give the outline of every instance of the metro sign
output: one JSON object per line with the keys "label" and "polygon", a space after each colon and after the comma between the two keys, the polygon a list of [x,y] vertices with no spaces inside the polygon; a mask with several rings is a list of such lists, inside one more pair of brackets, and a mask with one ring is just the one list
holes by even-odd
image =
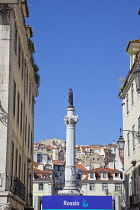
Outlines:
{"label": "metro sign", "polygon": [[62,210],[71,209],[75,210],[77,209],[81,210],[85,209],[98,210],[112,210],[112,196],[43,196],[42,199],[42,210]]}

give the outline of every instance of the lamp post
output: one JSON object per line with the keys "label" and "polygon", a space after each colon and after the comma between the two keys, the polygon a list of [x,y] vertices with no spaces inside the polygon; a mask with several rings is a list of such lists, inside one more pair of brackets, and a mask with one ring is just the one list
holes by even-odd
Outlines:
{"label": "lamp post", "polygon": [[123,149],[124,150],[125,141],[123,137],[122,136],[121,134],[120,137],[119,137],[117,142],[119,147],[119,149]]}
{"label": "lamp post", "polygon": [[[139,141],[140,144],[140,132],[138,131],[126,130],[122,130],[120,127],[120,132],[123,132],[121,131],[131,133],[134,137],[135,138]],[[122,136],[121,135],[121,137],[122,137]],[[125,142],[125,141],[124,140],[124,142]]]}

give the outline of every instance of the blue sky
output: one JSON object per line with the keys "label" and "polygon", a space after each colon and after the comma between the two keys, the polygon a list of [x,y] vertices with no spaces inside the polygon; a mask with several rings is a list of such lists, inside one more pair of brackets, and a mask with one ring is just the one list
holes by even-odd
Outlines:
{"label": "blue sky", "polygon": [[122,125],[122,112],[121,101],[118,97],[119,89],[119,83],[118,78],[126,76],[129,69],[129,57],[125,51],[128,41],[140,38],[140,18],[138,11],[140,4],[138,0],[48,0],[28,0],[30,15],[26,22],[32,26],[34,35],[33,39],[36,51],[35,55],[35,59],[40,69],[41,82],[39,90],[39,95],[36,99],[35,112],[35,142],[51,138],[65,139],[66,128],[63,119],[66,114],[66,110],[68,106],[68,94],[69,88],[72,88],[74,93],[74,105],[76,110],[75,114],[79,115],[79,120],[76,126],[76,140],[77,144],[106,144],[117,140],[119,136],[119,129]]}

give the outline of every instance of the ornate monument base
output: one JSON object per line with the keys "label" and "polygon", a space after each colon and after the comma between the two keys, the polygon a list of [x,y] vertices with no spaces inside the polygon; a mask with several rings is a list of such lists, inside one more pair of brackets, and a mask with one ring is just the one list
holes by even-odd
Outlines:
{"label": "ornate monument base", "polygon": [[58,195],[82,195],[78,189],[66,189],[64,188],[63,190],[59,190],[58,193]]}

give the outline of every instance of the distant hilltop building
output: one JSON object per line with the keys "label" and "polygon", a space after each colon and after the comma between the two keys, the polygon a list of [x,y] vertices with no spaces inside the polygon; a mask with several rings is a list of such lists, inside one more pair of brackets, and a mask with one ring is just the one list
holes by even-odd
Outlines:
{"label": "distant hilltop building", "polygon": [[54,144],[58,145],[60,144],[61,145],[65,145],[65,140],[63,139],[49,138],[51,139],[42,140],[41,143],[47,145],[56,145]]}

